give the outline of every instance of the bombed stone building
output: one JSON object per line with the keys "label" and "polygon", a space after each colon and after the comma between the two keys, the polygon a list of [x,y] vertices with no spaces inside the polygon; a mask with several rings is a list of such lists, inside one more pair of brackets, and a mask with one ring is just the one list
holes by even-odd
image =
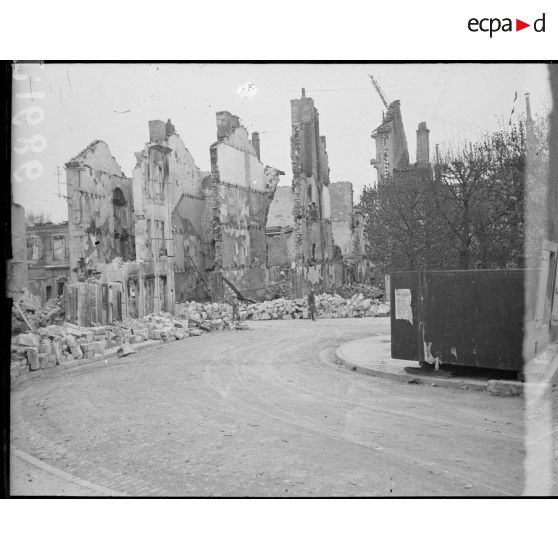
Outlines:
{"label": "bombed stone building", "polygon": [[[158,311],[172,311],[175,302],[196,299],[222,299],[227,289],[222,279],[237,284],[242,291],[264,292],[267,282],[267,246],[265,230],[269,205],[282,172],[260,162],[258,133],[253,133],[251,139],[238,117],[224,111],[217,114],[217,140],[210,148],[212,173],[200,171],[171,121],[149,121],[149,140],[141,151],[137,151],[133,179],[126,178],[104,141],[95,141],[67,164],[69,223],[69,257],[73,281],[90,284],[70,288],[68,296],[96,300],[95,304],[118,306],[118,313],[135,317]],[[79,306],[69,301],[79,315]],[[114,300],[109,302],[111,288]]]}
{"label": "bombed stone building", "polygon": [[371,137],[375,140],[376,156],[371,160],[371,164],[376,168],[378,176],[378,183],[381,184],[393,175],[394,169],[403,169],[409,167],[409,156],[399,99],[389,104],[386,111],[382,116],[382,123],[372,132]]}
{"label": "bombed stone building", "polygon": [[377,182],[381,186],[397,176],[401,176],[403,180],[412,181],[416,180],[421,181],[432,176],[432,167],[430,161],[429,131],[426,122],[419,123],[416,133],[417,138],[416,145],[416,163],[411,165],[410,161],[406,137],[401,110],[401,102],[397,100],[387,105],[387,112],[382,114],[382,123],[372,132],[371,136],[375,141],[376,157],[370,160],[377,172]]}
{"label": "bombed stone building", "polygon": [[81,280],[97,273],[97,264],[110,263],[117,257],[127,262],[135,259],[134,227],[132,201],[132,180],[126,177],[104,141],[96,140],[65,164],[68,202],[69,260],[72,280]]}
{"label": "bombed stone building", "polygon": [[[353,241],[340,238],[345,234],[353,235],[355,213],[352,207],[352,186],[349,201],[336,194],[333,211],[330,193],[329,167],[325,136],[320,135],[319,116],[313,100],[303,93],[300,99],[291,100],[291,159],[293,174],[292,185],[278,185],[283,172],[262,162],[259,133],[248,131],[237,116],[227,111],[216,112],[217,140],[209,147],[210,172],[200,170],[171,121],[150,120],[148,141],[137,155],[132,179],[126,176],[104,141],[95,140],[66,164],[68,219],[66,230],[36,231],[29,236],[29,257],[36,274],[36,287],[44,298],[64,292],[68,319],[84,324],[104,323],[123,316],[138,317],[157,311],[173,311],[175,302],[190,300],[224,300],[232,291],[248,298],[264,298],[279,289],[292,296],[303,296],[311,285],[322,291],[340,285],[344,279],[343,254],[355,254]],[[38,270],[41,263],[57,267],[49,273],[50,286],[39,282]],[[39,246],[44,246],[51,258],[37,257]],[[334,249],[334,233],[343,249]]]}
{"label": "bombed stone building", "polygon": [[35,296],[42,304],[54,297],[63,296],[65,286],[70,279],[69,245],[68,222],[58,224],[48,223],[35,225],[27,228],[26,235],[28,278],[27,282],[29,294]]}
{"label": "bombed stone building", "polygon": [[331,212],[329,190],[329,167],[325,136],[320,135],[318,111],[314,105],[313,98],[306,97],[304,88],[300,99],[291,100],[292,133],[291,138],[291,158],[293,177],[293,196],[295,208],[295,256],[297,263],[318,262],[330,261],[333,257],[333,238],[331,232]]}
{"label": "bombed stone building", "polygon": [[134,306],[126,295],[126,282],[119,268],[126,262],[135,262],[135,242],[132,197],[132,180],[125,175],[104,141],[96,140],[65,164],[67,192],[70,281],[65,291],[66,318],[70,321],[85,325],[110,323],[114,319],[121,319],[127,310],[128,303]]}
{"label": "bombed stone building", "polygon": [[370,268],[369,263],[366,259],[366,241],[364,233],[364,218],[360,209],[354,205],[354,198],[353,183],[346,181],[331,183],[329,187],[331,202],[331,220],[334,248],[339,252],[344,264],[344,272],[343,283],[366,282],[370,279]]}
{"label": "bombed stone building", "polygon": [[260,160],[260,143],[258,134],[253,134],[251,139],[238,117],[226,111],[217,112],[217,140],[210,148],[212,201],[213,205],[213,214],[212,225],[216,267],[226,279],[232,282],[242,291],[251,291],[255,293],[265,290],[267,258],[266,225],[269,205],[274,193],[276,179],[281,172],[266,167]]}
{"label": "bombed stone building", "polygon": [[149,276],[148,285],[154,289],[155,300],[163,300],[163,307],[171,307],[175,301],[204,297],[200,276],[214,267],[214,253],[209,226],[211,215],[210,188],[209,173],[201,172],[172,123],[157,120],[149,122],[149,140],[142,151],[136,153],[137,164],[134,170],[134,204],[137,260],[144,266]]}
{"label": "bombed stone building", "polygon": [[319,115],[312,98],[306,97],[304,88],[300,99],[291,100],[291,161],[293,176],[292,186],[280,186],[277,190],[271,206],[266,230],[269,248],[268,261],[270,266],[292,265],[293,269],[333,260],[333,241],[330,218],[331,214],[329,191],[329,169],[325,135],[320,137],[319,122]]}
{"label": "bombed stone building", "polygon": [[291,100],[291,158],[293,177],[292,186],[278,186],[270,208],[266,232],[268,239],[268,266],[283,266],[290,272],[291,296],[295,297],[304,295],[311,285],[318,290],[331,289],[340,286],[343,281],[343,261],[341,251],[334,250],[334,243],[328,157],[325,136],[320,135],[319,114],[312,98],[307,97],[303,88],[301,98]]}
{"label": "bombed stone building", "polygon": [[329,190],[330,190],[331,206],[332,210],[331,217],[333,240],[336,247],[337,246],[344,257],[350,256],[353,251],[354,208],[353,197],[353,187],[352,183],[344,181],[330,184]]}
{"label": "bombed stone building", "polygon": [[268,266],[273,267],[290,267],[296,263],[294,257],[295,251],[294,224],[295,226],[293,185],[279,185],[276,189],[273,199],[270,205],[266,229],[268,255],[267,256]]}

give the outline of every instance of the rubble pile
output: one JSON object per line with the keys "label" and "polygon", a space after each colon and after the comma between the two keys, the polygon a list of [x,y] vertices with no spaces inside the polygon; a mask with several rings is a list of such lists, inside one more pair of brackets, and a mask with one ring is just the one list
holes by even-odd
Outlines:
{"label": "rubble pile", "polygon": [[370,298],[374,300],[379,299],[383,299],[385,291],[383,287],[378,285],[373,285],[361,284],[355,283],[357,284],[344,285],[336,289],[336,293],[345,298],[350,298],[358,294],[363,294],[365,298]]}
{"label": "rubble pile", "polygon": [[126,343],[137,342],[137,338],[124,329],[118,326],[102,326],[83,328],[66,322],[59,325],[50,325],[11,337],[11,373],[16,377],[23,372],[49,368],[75,360],[94,358],[95,356],[104,354],[107,349]]}
{"label": "rubble pile", "polygon": [[[316,295],[316,310],[318,318],[340,318],[388,316],[390,311],[389,305],[367,297],[362,293],[354,295],[350,298],[344,298],[339,295],[324,294]],[[289,300],[284,298],[253,304],[241,304],[240,318],[253,320],[290,319],[308,319],[308,304],[306,299]]]}
{"label": "rubble pile", "polygon": [[27,321],[33,329],[44,327],[55,324],[60,324],[64,322],[65,314],[62,297],[50,299],[42,306],[35,301],[32,297],[23,297],[12,306],[12,333],[21,333],[29,330],[28,326],[19,310],[20,308]]}
{"label": "rubble pile", "polygon": [[175,309],[176,316],[187,319],[194,327],[204,331],[221,331],[227,329],[247,329],[247,325],[237,321],[233,321],[232,310],[232,306],[225,303],[213,303],[209,302],[203,303],[192,301],[191,302],[177,303]]}
{"label": "rubble pile", "polygon": [[98,355],[104,355],[109,349],[117,349],[117,356],[125,356],[134,352],[133,345],[149,340],[160,340],[167,342],[201,335],[206,332],[228,329],[247,329],[246,324],[232,323],[232,310],[229,306],[227,313],[221,307],[229,305],[212,305],[211,312],[203,311],[198,313],[198,303],[192,303],[192,312],[179,311],[174,318],[170,313],[162,312],[150,314],[138,319],[126,319],[121,323],[114,323],[110,325],[87,327],[79,327],[73,324],[64,322],[59,325],[50,325],[13,336],[11,342],[11,373],[16,379],[21,373],[49,368],[72,361],[84,359],[93,359]]}

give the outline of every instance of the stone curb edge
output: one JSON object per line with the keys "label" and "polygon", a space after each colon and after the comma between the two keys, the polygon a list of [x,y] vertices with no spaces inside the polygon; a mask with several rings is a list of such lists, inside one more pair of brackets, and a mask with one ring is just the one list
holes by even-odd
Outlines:
{"label": "stone curb edge", "polygon": [[[343,365],[353,371],[367,375],[404,383],[413,383],[431,387],[437,387],[485,392],[489,392],[488,387],[488,383],[471,382],[442,378],[425,378],[425,377],[408,373],[398,374],[361,365],[342,355],[341,348],[342,350],[343,344],[335,349],[335,358]],[[494,395],[523,395],[523,385],[519,382],[515,382],[494,380],[490,380],[496,388],[503,387],[504,389],[502,393],[494,393]],[[505,386],[512,386],[514,393],[505,393]]]}
{"label": "stone curb edge", "polygon": [[10,451],[19,458],[42,470],[47,472],[58,478],[79,486],[96,492],[103,496],[118,497],[122,497],[126,495],[81,479],[62,470],[47,464],[40,460],[18,449],[12,447]]}

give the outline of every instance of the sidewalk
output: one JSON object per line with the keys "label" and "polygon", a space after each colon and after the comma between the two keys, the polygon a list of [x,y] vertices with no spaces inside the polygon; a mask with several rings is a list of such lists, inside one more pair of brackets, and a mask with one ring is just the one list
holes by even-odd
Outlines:
{"label": "sidewalk", "polygon": [[[382,378],[408,383],[421,384],[428,386],[480,391],[487,391],[494,395],[523,395],[523,386],[522,382],[503,380],[493,380],[480,374],[476,377],[461,375],[453,371],[419,370],[417,361],[406,361],[391,358],[390,335],[378,335],[345,343],[338,347],[335,352],[336,359],[342,364],[352,370],[360,373]],[[404,368],[415,368],[408,373]]]}

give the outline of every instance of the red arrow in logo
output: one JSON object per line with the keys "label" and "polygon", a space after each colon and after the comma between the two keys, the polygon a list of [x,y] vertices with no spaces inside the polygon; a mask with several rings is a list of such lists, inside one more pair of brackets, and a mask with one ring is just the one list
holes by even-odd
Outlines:
{"label": "red arrow in logo", "polygon": [[526,28],[530,26],[531,25],[522,21],[523,20],[516,19],[516,31],[519,31]]}

